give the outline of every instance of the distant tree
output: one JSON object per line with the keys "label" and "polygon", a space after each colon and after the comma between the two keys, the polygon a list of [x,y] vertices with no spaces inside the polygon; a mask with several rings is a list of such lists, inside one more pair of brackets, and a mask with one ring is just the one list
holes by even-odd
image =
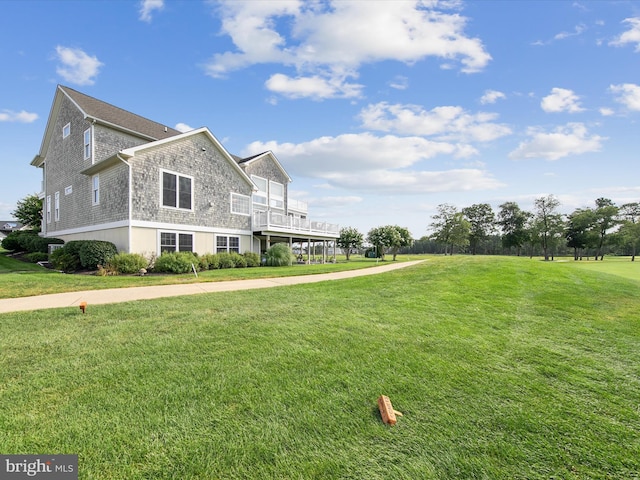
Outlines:
{"label": "distant tree", "polygon": [[471,252],[475,256],[479,244],[495,231],[495,215],[492,208],[489,204],[475,204],[462,209],[462,212],[470,224],[470,229],[468,239]]}
{"label": "distant tree", "polygon": [[438,213],[432,216],[433,221],[430,225],[432,231],[431,238],[445,246],[445,255],[448,253],[453,254],[454,246],[464,247],[469,244],[470,222],[464,216],[455,206],[448,204],[441,204],[437,206]]}
{"label": "distant tree", "polygon": [[568,247],[574,249],[574,260],[581,258],[580,251],[585,249],[593,243],[593,226],[595,222],[595,213],[589,207],[584,209],[577,209],[568,216],[565,228],[565,237]]}
{"label": "distant tree", "polygon": [[350,227],[343,227],[340,231],[340,236],[337,241],[337,245],[345,251],[347,261],[349,260],[352,249],[358,249],[362,246],[364,239],[363,234],[359,232],[356,228]]}
{"label": "distant tree", "polygon": [[396,256],[400,248],[406,247],[411,245],[413,241],[409,232],[408,229],[399,226],[387,225],[388,226],[377,227],[370,230],[367,236],[367,241],[376,247],[376,250],[383,260],[388,250],[393,256],[393,261],[396,261]]}
{"label": "distant tree", "polygon": [[500,210],[498,214],[498,218],[497,223],[500,227],[502,232],[502,244],[504,248],[516,248],[516,255],[520,255],[522,247],[528,239],[527,221],[532,215],[531,213],[521,210],[516,202],[507,202],[499,206]]}
{"label": "distant tree", "polygon": [[544,254],[545,261],[549,261],[550,251],[555,246],[555,240],[560,232],[562,232],[563,221],[561,215],[557,213],[557,209],[560,205],[559,200],[552,195],[537,198],[534,202],[535,210],[535,215],[533,224],[534,234],[538,238]]}
{"label": "distant tree", "polygon": [[14,217],[24,225],[30,227],[38,232],[41,230],[43,201],[35,194],[31,194],[18,201],[15,210],[11,212]]}
{"label": "distant tree", "polygon": [[605,198],[599,198],[594,202],[596,203],[594,228],[599,238],[596,254],[596,261],[599,255],[602,262],[604,255],[603,248],[606,243],[606,236],[617,223],[617,217],[620,209],[609,199]]}
{"label": "distant tree", "polygon": [[640,245],[640,203],[636,202],[622,205],[619,210],[619,217],[621,224],[620,229],[618,233],[622,244],[631,247],[631,261],[635,261],[636,252]]}

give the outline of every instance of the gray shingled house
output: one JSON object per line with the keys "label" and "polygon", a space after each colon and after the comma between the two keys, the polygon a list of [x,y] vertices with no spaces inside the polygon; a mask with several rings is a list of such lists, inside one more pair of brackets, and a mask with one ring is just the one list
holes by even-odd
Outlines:
{"label": "gray shingled house", "polygon": [[291,179],[273,153],[269,151],[247,158],[232,156],[206,127],[184,133],[134,114],[64,86],[57,86],[40,151],[30,164],[42,169],[43,226],[42,235],[66,240],[92,239],[112,241],[119,251],[158,255],[166,251],[193,251],[198,253],[235,252],[262,252],[275,242],[327,245],[339,236],[337,225],[310,221],[307,217],[307,203],[288,199],[288,186]]}

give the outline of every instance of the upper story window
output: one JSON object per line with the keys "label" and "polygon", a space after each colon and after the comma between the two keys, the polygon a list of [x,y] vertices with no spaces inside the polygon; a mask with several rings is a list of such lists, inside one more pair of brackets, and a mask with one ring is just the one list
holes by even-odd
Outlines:
{"label": "upper story window", "polygon": [[94,175],[92,178],[92,205],[99,205],[100,201],[100,184],[99,175]]}
{"label": "upper story window", "polygon": [[49,194],[46,198],[46,223],[51,223],[51,197]]}
{"label": "upper story window", "polygon": [[273,208],[280,209],[284,209],[284,185],[270,180],[269,184],[270,192],[269,190],[270,206]]}
{"label": "upper story window", "polygon": [[58,191],[59,192],[55,192],[54,203],[54,215],[55,221],[59,221],[60,219],[60,192]]}
{"label": "upper story window", "polygon": [[243,195],[235,193],[231,193],[231,213],[236,214],[249,216],[251,207],[250,202],[250,197]]}
{"label": "upper story window", "polygon": [[266,179],[253,175],[251,175],[251,179],[258,188],[258,191],[253,193],[252,200],[253,198],[253,203],[259,206],[261,205],[266,207],[268,204],[267,200],[268,196],[268,183]]}
{"label": "upper story window", "polygon": [[92,148],[91,141],[92,135],[91,128],[88,129],[84,131],[84,159],[90,159],[92,155]]}
{"label": "upper story window", "polygon": [[192,194],[193,178],[166,171],[161,171],[162,179],[162,189],[161,193],[162,201],[162,206],[166,207],[192,210],[192,202],[193,198]]}
{"label": "upper story window", "polygon": [[63,127],[62,131],[62,135],[64,139],[70,135],[70,123],[68,123]]}

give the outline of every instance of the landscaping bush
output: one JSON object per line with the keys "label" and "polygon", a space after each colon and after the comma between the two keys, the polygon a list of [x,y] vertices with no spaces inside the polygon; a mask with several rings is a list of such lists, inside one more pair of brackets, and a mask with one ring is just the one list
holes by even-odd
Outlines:
{"label": "landscaping bush", "polygon": [[293,256],[290,249],[288,245],[284,243],[277,243],[268,249],[266,253],[266,266],[291,266],[293,262]]}
{"label": "landscaping bush", "polygon": [[32,263],[36,263],[40,262],[47,261],[49,256],[47,253],[37,252],[31,252],[33,253],[26,254],[25,257],[28,261]]}
{"label": "landscaping bush", "polygon": [[234,268],[236,266],[234,261],[230,253],[225,252],[221,252],[217,254],[219,265],[219,269]]}
{"label": "landscaping bush", "polygon": [[1,244],[4,249],[15,252],[19,252],[23,251],[29,253],[37,252],[48,253],[48,244],[53,243],[60,244],[64,243],[61,239],[40,237],[37,232],[30,230],[25,230],[23,231],[16,231],[9,233],[5,239],[3,239]]}
{"label": "landscaping bush", "polygon": [[231,258],[234,263],[234,267],[237,268],[245,268],[247,267],[247,263],[245,257],[235,252],[231,252],[230,254]]}
{"label": "landscaping bush", "polygon": [[154,271],[159,272],[180,274],[192,271],[192,263],[198,270],[200,265],[197,257],[191,252],[167,252],[159,256],[155,262]]}
{"label": "landscaping bush", "polygon": [[105,265],[118,253],[115,245],[111,242],[95,240],[90,240],[83,243],[79,250],[79,258],[81,266],[88,269],[95,270],[98,265]]}
{"label": "landscaping bush", "polygon": [[215,254],[205,254],[199,257],[200,266],[202,270],[211,270],[220,269],[218,256]]}
{"label": "landscaping bush", "polygon": [[66,245],[61,248],[56,250],[49,256],[49,260],[55,269],[60,270],[66,273],[72,273],[80,268],[80,261],[78,256],[70,253],[69,252]]}
{"label": "landscaping bush", "polygon": [[259,254],[258,253],[250,252],[245,252],[243,255],[245,259],[247,268],[248,267],[259,267],[261,264],[261,259]]}
{"label": "landscaping bush", "polygon": [[139,273],[142,268],[146,269],[148,266],[148,260],[143,256],[136,253],[118,253],[111,258],[107,264],[108,268],[107,270],[111,270],[119,274],[134,274]]}

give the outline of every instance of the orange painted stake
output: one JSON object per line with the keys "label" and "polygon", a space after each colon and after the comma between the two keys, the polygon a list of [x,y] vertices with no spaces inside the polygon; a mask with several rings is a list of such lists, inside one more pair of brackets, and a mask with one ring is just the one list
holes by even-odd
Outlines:
{"label": "orange painted stake", "polygon": [[394,410],[390,400],[387,396],[381,395],[378,399],[378,404],[381,415],[383,422],[393,426],[397,423],[396,414],[402,417],[402,413],[398,412]]}
{"label": "orange painted stake", "polygon": [[81,302],[79,305],[79,307],[83,314],[84,314],[86,310],[87,304],[86,302]]}

